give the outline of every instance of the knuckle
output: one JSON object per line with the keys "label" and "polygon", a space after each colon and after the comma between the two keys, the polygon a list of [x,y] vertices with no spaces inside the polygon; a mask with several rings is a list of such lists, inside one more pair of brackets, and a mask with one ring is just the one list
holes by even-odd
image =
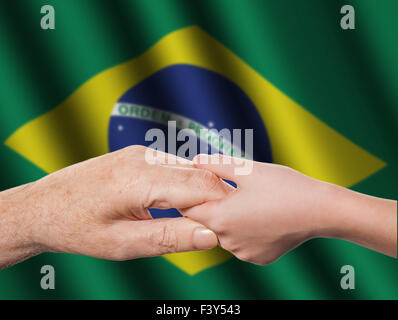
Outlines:
{"label": "knuckle", "polygon": [[177,233],[174,227],[171,226],[167,224],[165,224],[161,229],[159,232],[153,234],[152,238],[152,242],[155,247],[159,249],[160,254],[165,254],[174,252],[178,251],[178,242]]}
{"label": "knuckle", "polygon": [[131,145],[111,153],[104,155],[109,157],[109,165],[115,165],[116,162],[118,166],[118,167],[122,167],[124,168],[130,166],[131,166],[131,160],[134,159],[135,161],[135,165],[142,165],[144,161],[145,157],[145,153],[147,148],[145,146],[137,145]]}
{"label": "knuckle", "polygon": [[137,154],[140,155],[145,154],[147,147],[140,145],[131,145],[129,146],[124,148],[125,151],[130,154],[137,155]]}
{"label": "knuckle", "polygon": [[141,196],[142,209],[150,208],[154,206],[155,200],[154,192],[153,191],[154,187],[152,183],[149,183],[146,189],[142,190],[141,195]]}
{"label": "knuckle", "polygon": [[209,192],[215,191],[222,190],[221,185],[220,187],[221,181],[214,173],[204,169],[201,169],[197,171],[196,179],[199,187],[199,188],[204,190],[211,191]]}

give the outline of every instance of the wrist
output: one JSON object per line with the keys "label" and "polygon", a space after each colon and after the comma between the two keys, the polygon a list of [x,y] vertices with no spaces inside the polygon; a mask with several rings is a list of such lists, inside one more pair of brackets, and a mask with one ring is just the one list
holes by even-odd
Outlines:
{"label": "wrist", "polygon": [[34,205],[30,205],[34,202],[30,198],[29,191],[33,185],[31,184],[21,186],[6,191],[0,192],[0,269],[7,266],[23,260],[29,257],[40,253],[44,251],[40,245],[33,240],[33,225],[35,220]]}
{"label": "wrist", "polygon": [[314,222],[312,235],[314,239],[318,237],[331,238],[342,238],[350,227],[346,226],[351,222],[347,220],[346,212],[347,208],[348,189],[332,184],[320,181],[317,187],[317,192],[316,203],[313,207],[314,215],[313,220]]}
{"label": "wrist", "polygon": [[397,205],[396,201],[389,200],[366,195],[335,185],[324,183],[323,190],[324,204],[319,211],[319,226],[316,233],[317,237],[337,238],[349,241],[379,252],[395,257],[397,256]]}

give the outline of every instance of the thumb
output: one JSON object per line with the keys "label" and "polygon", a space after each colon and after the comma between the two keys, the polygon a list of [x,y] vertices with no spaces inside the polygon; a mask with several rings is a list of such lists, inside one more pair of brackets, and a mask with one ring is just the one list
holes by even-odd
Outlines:
{"label": "thumb", "polygon": [[148,220],[136,221],[128,221],[121,223],[115,231],[123,239],[123,246],[120,253],[123,255],[123,260],[145,257],[149,257],[158,256],[170,253],[210,249],[218,245],[218,240],[216,234],[199,223],[183,217],[181,218],[169,218]]}

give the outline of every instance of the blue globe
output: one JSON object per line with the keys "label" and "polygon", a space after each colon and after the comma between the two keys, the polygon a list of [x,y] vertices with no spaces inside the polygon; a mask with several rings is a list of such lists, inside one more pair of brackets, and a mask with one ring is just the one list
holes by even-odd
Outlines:
{"label": "blue globe", "polygon": [[[156,117],[150,116],[154,109],[161,112],[163,117],[169,113],[187,118],[207,128],[222,129],[253,129],[253,160],[272,163],[272,154],[266,128],[256,108],[247,95],[235,84],[221,75],[203,68],[190,65],[172,65],[157,72],[128,90],[119,100],[115,108],[119,108],[119,112],[113,112],[109,122],[108,139],[110,151],[114,151],[130,145],[141,145],[148,146],[153,142],[144,140],[147,131],[153,128],[161,129],[167,136],[167,122],[155,121]],[[176,209],[160,210],[151,208],[150,212],[153,218],[181,216]],[[163,151],[169,152],[167,143]],[[177,150],[180,145],[185,142],[177,142]],[[244,142],[240,148],[244,151],[245,147]],[[177,122],[177,134],[180,129]],[[198,138],[198,154],[200,142]]]}

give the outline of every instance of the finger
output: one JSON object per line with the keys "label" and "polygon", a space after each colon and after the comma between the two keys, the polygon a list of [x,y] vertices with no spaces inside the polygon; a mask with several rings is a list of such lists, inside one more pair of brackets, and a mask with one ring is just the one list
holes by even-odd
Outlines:
{"label": "finger", "polygon": [[133,258],[157,256],[170,253],[201,250],[213,248],[217,245],[218,241],[217,236],[211,231],[199,223],[186,218],[168,218],[164,219],[158,219],[149,221],[127,222],[120,223],[111,227],[113,235],[117,238],[115,245],[118,247],[115,259],[120,260],[133,259]]}
{"label": "finger", "polygon": [[161,208],[159,209],[175,208],[179,209],[186,208],[203,203],[207,201],[222,199],[230,193],[230,187],[223,182],[220,178],[210,171],[201,169],[184,167],[171,167],[163,166],[155,166],[151,169],[154,170],[149,178],[148,182],[151,187],[147,189],[143,204],[145,208]]}
{"label": "finger", "polygon": [[163,152],[163,151],[151,149],[152,148],[146,148],[145,153],[146,160],[150,163],[154,164],[181,167],[194,167],[193,162],[187,159],[180,157],[177,156],[173,154]]}
{"label": "finger", "polygon": [[201,154],[196,156],[193,160],[194,166],[198,168],[209,170],[214,173],[218,176],[232,181],[237,182],[242,179],[243,176],[250,174],[253,168],[253,161],[241,158],[234,157],[218,154],[209,155],[205,154]]}
{"label": "finger", "polygon": [[210,222],[214,217],[214,215],[218,214],[225,211],[225,207],[230,201],[233,197],[238,191],[238,190],[225,181],[222,181],[224,184],[227,191],[228,195],[220,199],[208,201],[204,203],[187,208],[179,209],[178,210],[182,215],[186,217],[199,222],[208,227],[209,227]]}
{"label": "finger", "polygon": [[217,209],[217,203],[219,203],[219,201],[213,202],[215,201],[211,201],[199,205],[184,209],[179,209],[179,212],[185,217],[198,222],[204,225],[209,228],[210,228],[211,222],[213,220],[214,216],[218,214],[222,214],[222,212],[217,212],[216,207]]}

